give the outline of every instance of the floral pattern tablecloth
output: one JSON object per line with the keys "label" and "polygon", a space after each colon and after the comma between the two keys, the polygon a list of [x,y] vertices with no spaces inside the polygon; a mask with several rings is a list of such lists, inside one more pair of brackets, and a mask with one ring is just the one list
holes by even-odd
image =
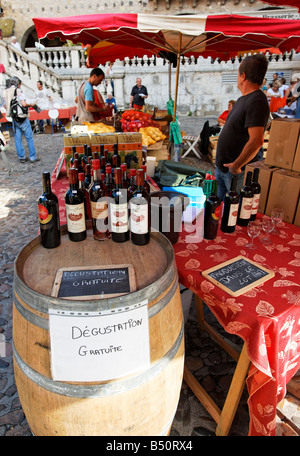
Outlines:
{"label": "floral pattern tablecloth", "polygon": [[[249,397],[250,428],[249,435],[273,436],[276,430],[276,405],[286,394],[286,384],[300,367],[300,228],[282,221],[278,227],[280,235],[269,234],[273,244],[265,245],[260,242],[259,238],[255,240],[258,249],[251,250],[244,246],[250,241],[246,227],[237,226],[234,233],[226,234],[219,230],[215,240],[206,240],[198,237],[198,243],[193,238],[192,225],[184,225],[178,242],[174,247],[180,282],[202,298],[228,333],[239,335],[246,343],[248,356],[251,361],[247,382]],[[233,297],[200,275],[203,271],[238,256],[242,255],[275,272],[275,276],[262,284],[237,297]],[[259,213],[258,218],[262,217]]]}
{"label": "floral pattern tablecloth", "polygon": [[[244,247],[249,241],[246,228],[237,226],[233,234],[225,234],[219,230],[215,240],[206,240],[201,237],[202,226],[184,224],[178,243],[174,245],[174,249],[180,282],[202,298],[227,332],[240,336],[246,343],[247,351],[251,364],[247,380],[250,421],[249,435],[275,436],[276,424],[276,404],[285,397],[287,383],[300,367],[300,228],[290,224],[283,222],[279,225],[280,235],[270,235],[273,244],[265,245],[256,239],[257,249],[251,250]],[[239,296],[234,298],[207,280],[201,275],[203,271],[238,256],[242,255],[275,272],[275,276],[262,284]],[[59,200],[61,225],[66,223],[64,200],[65,193],[68,187],[64,162],[62,165],[60,177],[56,178],[57,164],[52,176],[52,188]]]}

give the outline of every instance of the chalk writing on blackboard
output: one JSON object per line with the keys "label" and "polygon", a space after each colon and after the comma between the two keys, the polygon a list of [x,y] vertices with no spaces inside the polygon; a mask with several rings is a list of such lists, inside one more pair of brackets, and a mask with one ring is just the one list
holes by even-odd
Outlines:
{"label": "chalk writing on blackboard", "polygon": [[52,291],[52,296],[69,299],[82,299],[107,298],[126,294],[136,290],[134,270],[132,265],[124,265],[93,267],[81,267],[63,268],[58,270],[55,279],[54,285]]}
{"label": "chalk writing on blackboard", "polygon": [[202,272],[202,275],[219,287],[223,289],[228,293],[234,296],[237,296],[260,284],[274,276],[274,272],[266,269],[261,265],[242,256],[240,256]]}

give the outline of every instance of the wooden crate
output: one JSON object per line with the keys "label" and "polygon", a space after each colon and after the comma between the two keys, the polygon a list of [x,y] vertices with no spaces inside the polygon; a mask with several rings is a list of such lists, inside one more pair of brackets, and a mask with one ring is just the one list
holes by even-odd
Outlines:
{"label": "wooden crate", "polygon": [[[150,156],[155,156],[156,158],[156,166],[158,162],[160,160],[168,160],[170,159],[169,146],[169,141],[165,142],[161,141],[157,143],[147,147],[147,155]],[[155,147],[152,146],[157,146]]]}

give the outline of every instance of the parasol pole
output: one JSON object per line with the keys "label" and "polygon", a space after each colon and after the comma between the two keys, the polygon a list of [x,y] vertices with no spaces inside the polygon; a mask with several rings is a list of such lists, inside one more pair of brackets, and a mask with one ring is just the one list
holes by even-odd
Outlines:
{"label": "parasol pole", "polygon": [[173,118],[173,122],[175,122],[176,113],[177,105],[178,86],[179,76],[180,62],[181,50],[182,38],[182,34],[180,31],[179,35],[178,48],[177,55],[177,59],[176,78],[175,88],[174,105]]}
{"label": "parasol pole", "polygon": [[169,60],[169,100],[171,97],[171,66],[172,64]]}

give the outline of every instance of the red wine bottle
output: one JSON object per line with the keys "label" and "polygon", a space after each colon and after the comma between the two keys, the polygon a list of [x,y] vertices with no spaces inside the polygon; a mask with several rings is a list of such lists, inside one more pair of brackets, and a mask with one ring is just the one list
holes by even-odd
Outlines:
{"label": "red wine bottle", "polygon": [[38,201],[38,211],[40,227],[41,243],[43,247],[50,249],[58,247],[60,244],[60,231],[59,208],[58,200],[57,196],[53,193],[51,189],[50,172],[43,172],[42,177],[43,188],[43,192]]}
{"label": "red wine bottle", "polygon": [[108,166],[106,166],[106,174],[105,183],[107,190],[107,194],[110,198],[112,192],[114,188],[113,180],[112,175],[112,169],[110,165]]}
{"label": "red wine bottle", "polygon": [[261,186],[258,182],[259,172],[259,168],[255,168],[253,173],[253,177],[251,185],[251,188],[253,192],[253,198],[251,214],[250,221],[255,220],[258,210],[261,192]]}
{"label": "red wine bottle", "polygon": [[131,168],[133,169],[130,169],[130,184],[128,190],[128,200],[130,200],[133,194],[137,188],[136,179],[137,174],[137,170],[135,168]]}
{"label": "red wine bottle", "polygon": [[121,164],[122,176],[122,188],[124,189],[128,189],[130,184],[129,178],[127,176],[127,166],[124,162],[124,164]]}
{"label": "red wine bottle", "polygon": [[239,204],[239,196],[236,191],[236,187],[237,181],[234,177],[231,182],[231,186],[230,191],[226,192],[223,202],[223,210],[220,229],[226,233],[231,233],[235,231],[236,224]]}
{"label": "red wine bottle", "polygon": [[141,168],[144,172],[144,186],[147,192],[150,194],[150,192],[151,192],[149,183],[147,181],[147,175],[146,170],[147,172],[147,167],[146,165],[142,165]]}
{"label": "red wine bottle", "polygon": [[129,240],[128,208],[127,190],[122,188],[122,172],[121,168],[116,167],[114,174],[114,188],[112,192],[111,197],[113,201],[110,202],[110,213],[111,233],[111,237],[113,241],[121,243]]}
{"label": "red wine bottle", "polygon": [[147,192],[144,187],[144,170],[137,170],[137,182],[136,180],[137,187],[132,196],[129,203],[130,207],[130,223],[131,239],[134,244],[139,245],[145,245],[149,243],[150,239],[150,198]]}
{"label": "red wine bottle", "polygon": [[76,242],[86,239],[87,234],[86,231],[85,213],[84,204],[84,197],[83,192],[79,190],[77,180],[77,171],[73,168],[69,168],[69,184],[70,186],[65,196],[65,202],[67,222],[68,235],[70,240]]}
{"label": "red wine bottle", "polygon": [[212,184],[212,188],[211,195],[207,197],[205,202],[204,213],[204,238],[211,240],[216,238],[218,227],[219,215],[220,217],[221,202],[217,195],[217,181],[213,179]]}
{"label": "red wine bottle", "polygon": [[93,171],[93,185],[90,190],[90,198],[91,210],[93,233],[94,239],[99,240],[106,240],[110,239],[110,233],[108,227],[108,211],[107,190],[106,186],[101,179],[100,160],[96,159],[92,161]]}
{"label": "red wine bottle", "polygon": [[240,193],[240,199],[238,213],[237,221],[237,225],[242,226],[247,226],[250,220],[252,208],[253,194],[253,192],[251,188],[252,172],[248,171],[247,173],[245,185],[241,188]]}

